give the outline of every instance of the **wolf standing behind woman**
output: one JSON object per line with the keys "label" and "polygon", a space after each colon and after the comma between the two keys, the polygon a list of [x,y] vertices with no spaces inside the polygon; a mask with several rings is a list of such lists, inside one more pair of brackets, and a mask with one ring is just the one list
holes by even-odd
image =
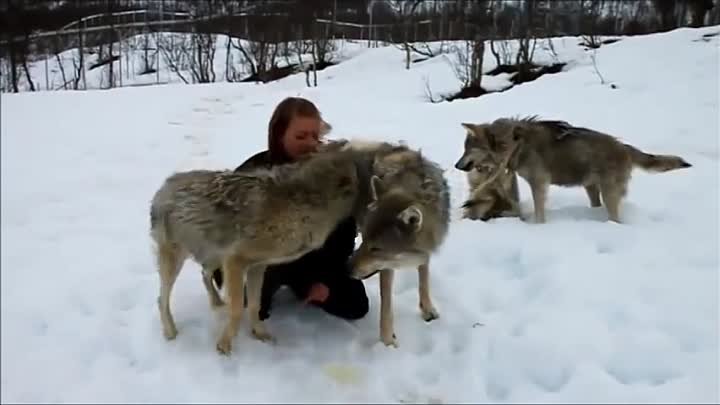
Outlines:
{"label": "wolf standing behind woman", "polygon": [[[283,286],[288,286],[301,301],[318,306],[328,313],[341,318],[352,320],[362,318],[367,314],[369,307],[368,298],[362,281],[350,278],[349,259],[355,248],[355,239],[357,235],[357,225],[353,217],[349,217],[339,223],[321,248],[310,252],[292,262],[269,266],[264,274],[259,315],[261,320],[269,319],[273,296]],[[239,171],[294,162],[305,154],[315,151],[324,135],[330,130],[330,126],[324,121],[318,108],[309,100],[298,97],[288,97],[277,105],[271,117],[268,127],[268,149],[255,154],[234,170]],[[216,269],[213,273],[213,279],[218,288],[222,288],[223,281],[221,269]]]}

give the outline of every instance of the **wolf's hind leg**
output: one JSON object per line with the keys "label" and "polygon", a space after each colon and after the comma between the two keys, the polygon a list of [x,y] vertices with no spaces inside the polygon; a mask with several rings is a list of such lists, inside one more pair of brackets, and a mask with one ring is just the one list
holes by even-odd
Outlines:
{"label": "wolf's hind leg", "polygon": [[160,290],[158,300],[158,306],[163,329],[163,334],[167,340],[171,340],[175,338],[178,333],[170,307],[170,298],[173,287],[187,256],[179,247],[164,243],[159,245],[156,252],[157,258],[158,271],[160,279]]}
{"label": "wolf's hind leg", "polygon": [[621,201],[625,194],[625,184],[603,184],[600,188],[601,195],[608,214],[608,219],[613,222],[621,223],[620,214],[620,209]]}
{"label": "wolf's hind leg", "polygon": [[249,312],[249,316],[251,327],[253,337],[264,342],[272,343],[276,339],[266,330],[265,323],[259,318],[259,312],[261,304],[261,295],[266,266],[253,266],[247,270],[247,309]]}
{"label": "wolf's hind leg", "polygon": [[596,185],[587,185],[589,186],[585,186],[585,189],[587,194],[590,201],[590,206],[593,207],[599,207],[601,206],[600,191],[599,187]]}
{"label": "wolf's hind leg", "polygon": [[232,255],[224,258],[222,266],[223,276],[229,309],[228,314],[229,318],[216,344],[217,351],[221,354],[229,355],[232,350],[232,344],[234,339],[237,335],[240,324],[242,320],[244,310],[245,286],[245,275],[248,265],[246,261],[237,256]]}

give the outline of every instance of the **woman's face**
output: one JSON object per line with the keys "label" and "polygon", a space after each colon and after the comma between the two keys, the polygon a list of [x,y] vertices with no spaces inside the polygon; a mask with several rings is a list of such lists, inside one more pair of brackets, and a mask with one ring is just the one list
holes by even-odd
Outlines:
{"label": "woman's face", "polygon": [[295,160],[304,155],[315,151],[320,142],[321,120],[315,117],[295,116],[291,120],[283,137],[283,147],[287,155],[290,159]]}

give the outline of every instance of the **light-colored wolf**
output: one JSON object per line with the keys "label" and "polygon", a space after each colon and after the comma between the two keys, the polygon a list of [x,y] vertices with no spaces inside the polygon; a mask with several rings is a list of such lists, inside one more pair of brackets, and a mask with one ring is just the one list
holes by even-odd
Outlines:
{"label": "light-colored wolf", "polygon": [[507,169],[498,174],[497,178],[492,181],[488,181],[494,173],[494,167],[472,168],[467,174],[469,196],[462,206],[463,210],[463,218],[486,221],[493,218],[506,217],[521,217],[517,176],[514,171]]}
{"label": "light-colored wolf", "polygon": [[493,149],[486,137],[475,137],[473,132],[474,124],[460,123],[466,130],[468,135],[465,140],[465,148],[475,150],[473,164],[467,172],[467,178],[469,189],[469,197],[462,206],[464,218],[486,221],[492,218],[505,217],[522,217],[519,202],[519,195],[517,174],[508,168],[504,170],[495,170],[501,166],[501,154],[491,153]]}
{"label": "light-colored wolf", "polygon": [[673,155],[658,155],[645,153],[633,146],[623,143],[613,136],[590,129],[574,126],[564,121],[541,120],[534,116],[523,118],[500,118],[490,123],[478,124],[462,124],[468,131],[463,154],[455,164],[456,169],[468,171],[477,166],[483,167],[488,161],[495,162],[502,160],[504,165],[497,166],[496,170],[509,169],[516,172],[529,183],[533,197],[535,222],[545,223],[545,201],[550,184],[569,187],[580,186],[585,188],[592,207],[601,207],[601,195],[610,221],[620,222],[620,203],[626,194],[632,170],[636,166],[652,172],[662,172],[691,167],[683,158]]}
{"label": "light-colored wolf", "polygon": [[258,316],[263,275],[267,265],[291,261],[311,250],[319,248],[337,223],[352,213],[358,197],[358,178],[355,163],[342,153],[316,155],[309,159],[271,169],[258,169],[242,172],[198,170],[176,173],[167,178],[152,200],[150,212],[151,235],[156,244],[157,263],[160,277],[159,308],[164,335],[168,339],[174,339],[178,333],[170,308],[170,294],[175,281],[186,259],[190,256],[203,267],[203,281],[213,306],[222,304],[210,279],[211,271],[222,267],[229,307],[229,318],[217,343],[217,351],[227,354],[231,351],[233,339],[237,334],[244,309],[245,274],[247,278],[247,306],[253,336],[261,340],[274,340]]}
{"label": "light-colored wolf", "polygon": [[381,339],[388,345],[395,343],[391,307],[392,269],[408,264],[417,266],[419,271],[420,306],[424,320],[430,321],[438,316],[430,298],[429,287],[429,255],[442,241],[447,231],[449,216],[449,195],[441,171],[419,154],[405,147],[382,143],[364,144],[335,142],[320,151],[295,163],[241,172],[197,170],[172,174],[154,195],[150,211],[151,235],[157,246],[156,253],[160,278],[159,309],[165,337],[173,340],[178,332],[170,310],[170,294],[175,281],[186,259],[190,256],[203,267],[203,281],[212,306],[223,305],[210,279],[213,268],[222,268],[229,305],[229,319],[217,343],[217,351],[226,354],[231,352],[233,339],[237,334],[244,309],[244,278],[247,274],[247,305],[253,337],[263,340],[274,340],[258,316],[264,271],[268,265],[291,261],[320,246],[338,222],[349,215],[357,217],[364,241],[353,257],[355,278],[368,278],[379,267],[388,271],[381,273]]}

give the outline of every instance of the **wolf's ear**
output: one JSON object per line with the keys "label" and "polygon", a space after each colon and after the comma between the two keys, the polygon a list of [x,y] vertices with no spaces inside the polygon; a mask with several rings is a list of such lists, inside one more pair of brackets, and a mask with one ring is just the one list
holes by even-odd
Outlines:
{"label": "wolf's ear", "polygon": [[383,190],[383,185],[382,181],[377,175],[373,175],[371,178],[370,185],[370,189],[371,197],[373,201],[377,201],[379,196],[382,194]]}
{"label": "wolf's ear", "polygon": [[416,206],[412,205],[398,214],[398,219],[412,231],[415,232],[419,231],[422,225],[423,217],[422,212]]}
{"label": "wolf's ear", "polygon": [[465,129],[470,133],[474,133],[474,125],[470,123],[461,122],[461,126]]}

